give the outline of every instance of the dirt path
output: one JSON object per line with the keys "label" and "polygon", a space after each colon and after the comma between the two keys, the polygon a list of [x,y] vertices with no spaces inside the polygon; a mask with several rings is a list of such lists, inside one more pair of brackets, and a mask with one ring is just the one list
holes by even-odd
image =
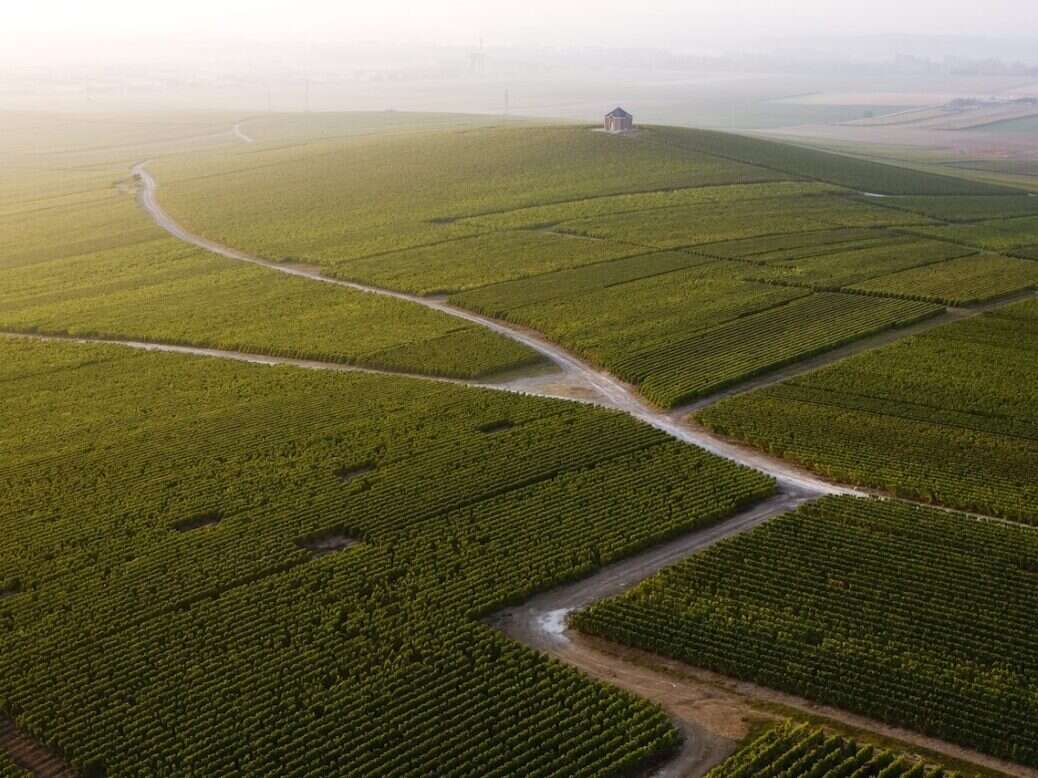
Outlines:
{"label": "dirt path", "polygon": [[232,127],[232,134],[239,140],[247,144],[251,144],[255,143],[255,139],[248,135],[244,130],[242,126],[243,122],[239,121]]}
{"label": "dirt path", "polygon": [[619,594],[663,569],[729,537],[749,530],[816,497],[814,493],[793,491],[782,493],[715,526],[689,534],[603,568],[591,576],[539,595],[519,606],[502,611],[487,619],[488,623],[515,640],[598,678],[662,705],[685,738],[680,753],[653,774],[661,778],[683,778],[690,775],[701,775],[732,752],[745,733],[744,714],[740,711],[733,712],[730,705],[716,706],[698,690],[676,684],[673,679],[650,667],[634,665],[616,656],[587,650],[585,641],[566,629],[567,615],[602,599]]}
{"label": "dirt path", "polygon": [[63,760],[17,729],[12,721],[6,717],[0,717],[0,749],[4,750],[18,767],[29,772],[38,778],[73,778],[74,772]]}
{"label": "dirt path", "polygon": [[[589,578],[535,597],[524,605],[497,614],[489,621],[513,638],[590,674],[664,705],[686,738],[681,754],[657,772],[657,776],[700,776],[732,751],[746,730],[746,719],[762,715],[751,703],[753,699],[775,700],[796,708],[795,698],[721,678],[706,684],[700,670],[671,667],[667,659],[646,656],[643,663],[632,661],[633,653],[615,646],[607,650],[565,630],[567,613],[621,592],[654,573],[728,537],[750,529],[805,502],[827,494],[866,496],[872,492],[830,483],[793,464],[731,442],[684,422],[683,417],[691,410],[727,396],[786,378],[952,320],[978,314],[984,309],[952,310],[935,320],[877,335],[717,394],[670,413],[658,411],[640,398],[634,388],[595,368],[535,332],[452,306],[441,298],[428,298],[331,278],[314,268],[281,264],[229,247],[190,232],[166,213],[156,200],[157,183],[141,162],[133,171],[140,183],[139,200],[157,224],[176,238],[218,255],[310,280],[409,302],[483,327],[534,349],[555,366],[556,371],[536,371],[490,386],[546,396],[579,399],[623,412],[692,445],[773,476],[779,484],[778,495],[711,528],[682,537],[605,568]],[[828,709],[825,715],[881,734],[896,732],[899,739],[984,765],[998,762],[947,744]],[[1009,775],[1038,778],[1038,773],[1021,767],[998,767]],[[800,708],[817,713],[821,708],[800,700]],[[271,358],[231,354],[249,361],[267,361]],[[192,353],[221,356],[209,350],[182,350]]]}
{"label": "dirt path", "polygon": [[[799,467],[759,452],[750,452],[727,442],[704,430],[691,428],[666,413],[653,408],[638,395],[633,387],[594,367],[534,331],[453,306],[441,298],[425,297],[332,278],[311,267],[282,264],[232,248],[191,232],[171,217],[157,201],[158,184],[146,168],[146,162],[133,167],[133,174],[141,184],[138,195],[141,204],[158,226],[182,241],[227,258],[260,266],[278,272],[369,294],[376,294],[422,306],[480,326],[509,338],[536,351],[557,367],[561,375],[550,379],[555,388],[565,387],[572,397],[626,413],[674,437],[723,457],[755,468],[770,475],[788,488],[823,494],[866,495],[865,491],[831,484]],[[526,381],[522,390],[535,395],[539,385]]]}
{"label": "dirt path", "polygon": [[[734,751],[754,720],[803,712],[913,747],[982,766],[1019,778],[1038,778],[1038,770],[1014,764],[939,740],[797,697],[707,671],[674,660],[582,634],[567,628],[567,615],[607,597],[617,595],[672,564],[735,535],[751,529],[814,498],[812,494],[791,492],[780,494],[728,520],[601,569],[593,576],[542,594],[521,605],[499,612],[486,621],[512,638],[585,673],[661,705],[686,738],[679,754],[653,774],[657,778],[685,778],[702,776]],[[775,705],[789,710],[776,712]]]}
{"label": "dirt path", "polygon": [[880,738],[897,741],[901,749],[911,753],[914,749],[969,763],[1018,778],[1038,778],[1038,770],[1002,760],[934,738],[766,688],[727,677],[656,655],[571,631],[559,632],[559,643],[544,652],[596,678],[652,700],[664,708],[683,732],[692,734],[698,742],[686,746],[675,760],[654,774],[657,778],[699,778],[733,752],[754,720],[785,717],[799,713],[827,720],[837,726],[842,726]]}
{"label": "dirt path", "polygon": [[121,346],[146,351],[182,354],[272,366],[285,365],[305,369],[402,377],[416,380],[531,394],[558,399],[579,399],[568,396],[564,387],[560,388],[557,394],[550,394],[550,387],[529,392],[526,388],[527,381],[544,381],[546,386],[550,386],[548,379],[557,374],[553,371],[530,378],[491,377],[483,381],[476,379],[457,379],[424,374],[373,368],[343,363],[276,356],[259,353],[201,347],[187,346],[113,337],[98,337],[6,331],[0,330],[0,337],[44,341],[61,341]]}

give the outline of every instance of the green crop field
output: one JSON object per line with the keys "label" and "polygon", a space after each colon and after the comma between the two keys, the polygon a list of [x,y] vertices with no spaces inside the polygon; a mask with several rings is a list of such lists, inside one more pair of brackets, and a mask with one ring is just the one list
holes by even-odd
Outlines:
{"label": "green crop field", "polygon": [[[905,170],[748,138],[652,127],[631,138],[610,137],[581,127],[501,126],[440,131],[354,133],[291,145],[267,145],[166,158],[155,164],[162,202],[176,217],[206,236],[272,259],[317,264],[336,277],[421,294],[448,294],[454,304],[533,328],[640,387],[655,402],[670,406],[855,339],[930,315],[938,309],[888,300],[817,297],[786,307],[811,291],[858,292],[858,296],[962,304],[996,297],[1031,286],[1029,269],[1009,260],[939,264],[977,252],[973,246],[922,237],[915,232],[956,229],[942,221],[955,211],[930,201],[960,200],[974,214],[1000,213],[996,201],[1006,203],[1006,212],[1025,213],[1030,200],[1009,189]],[[912,198],[861,198],[858,190],[914,194]],[[893,273],[935,264],[929,273],[899,277]],[[361,125],[382,120],[365,114]],[[962,295],[950,288],[963,279]]]}
{"label": "green crop field", "polygon": [[897,272],[855,284],[850,288],[854,290],[960,306],[973,304],[1028,289],[1038,287],[1038,262],[1010,257],[986,254],[962,257]]}
{"label": "green crop field", "polygon": [[902,496],[1038,524],[1038,317],[1038,301],[1028,301],[963,322],[957,322],[784,383],[723,401],[697,414],[707,427],[803,464],[834,479],[881,488]]}
{"label": "green crop field", "polygon": [[676,128],[659,128],[657,143],[672,148],[680,148],[731,159],[804,178],[822,180],[857,191],[890,195],[994,195],[1019,194],[1018,190],[966,180],[961,178],[923,173],[889,165],[756,138],[711,131],[688,131]]}
{"label": "green crop field", "polygon": [[458,304],[530,326],[616,370],[618,361],[635,352],[671,343],[676,333],[701,331],[734,318],[780,305],[808,294],[807,290],[777,287],[743,281],[740,265],[680,252],[665,252],[498,285],[451,297]]}
{"label": "green crop field", "polygon": [[755,238],[740,239],[713,244],[697,246],[697,251],[721,258],[744,259],[762,263],[807,257],[826,253],[846,251],[903,242],[911,239],[887,230],[863,228],[825,229],[767,235]]}
{"label": "green crop field", "polygon": [[817,289],[835,290],[846,287],[860,288],[861,282],[912,268],[916,268],[975,253],[975,250],[949,243],[907,238],[878,245],[854,245],[844,250],[834,246],[826,253],[813,253],[809,256],[785,259],[753,257],[754,261],[765,261],[766,266],[748,272],[749,277],[755,280],[801,285]]}
{"label": "green crop field", "polygon": [[589,237],[660,248],[686,247],[769,234],[814,230],[824,228],[855,228],[920,224],[924,217],[863,204],[844,197],[825,193],[814,193],[797,196],[784,196],[632,212],[624,214],[567,221],[558,226],[560,230]]}
{"label": "green crop field", "polygon": [[[478,616],[681,532],[713,522],[772,492],[771,480],[680,443],[624,416],[567,403],[377,376],[332,374],[136,352],[116,347],[1,341],[0,377],[6,389],[2,426],[0,580],[0,701],[19,726],[84,770],[116,775],[252,774],[309,775],[340,771],[366,775],[492,774],[615,775],[673,747],[677,736],[660,710],[541,658],[475,621]],[[338,538],[355,544],[324,556],[308,551]]]}
{"label": "green crop field", "polygon": [[943,239],[994,251],[1009,251],[1038,244],[1038,217],[1023,217],[1009,219],[986,221],[968,224],[955,224],[943,226],[916,227],[912,230]]}
{"label": "green crop field", "polygon": [[292,147],[253,147],[220,154],[181,156],[160,161],[153,167],[163,187],[159,195],[170,212],[197,232],[273,259],[292,258],[333,268],[340,262],[486,232],[478,223],[469,224],[464,217],[616,194],[782,179],[787,176],[693,152],[669,150],[594,133],[578,127],[534,127],[392,136],[362,136]]}
{"label": "green crop field", "polygon": [[422,247],[336,264],[332,272],[335,277],[426,295],[451,292],[616,259],[644,252],[638,248],[600,241],[584,240],[546,231],[518,230],[457,239]]}
{"label": "green crop field", "polygon": [[[640,776],[682,745],[665,711],[533,651],[483,622],[488,616],[689,531],[710,527],[775,494],[774,479],[681,442],[629,416],[586,405],[396,376],[254,365],[23,335],[139,340],[317,360],[431,376],[478,380],[540,363],[537,353],[483,327],[406,300],[323,283],[205,252],[160,230],[138,204],[132,165],[147,158],[161,206],[192,233],[274,262],[320,268],[328,277],[428,296],[529,329],[631,384],[656,406],[671,408],[863,338],[1038,286],[1038,205],[1018,190],[740,136],[656,126],[618,137],[575,126],[447,114],[314,114],[10,116],[0,146],[0,418],[0,718],[89,778],[141,775]],[[1038,545],[1031,530],[893,502],[823,499],[668,570],[629,593],[576,616],[580,628],[1038,767],[1038,662],[1032,625]],[[698,415],[704,426],[842,481],[959,509],[1038,525],[1038,302],[1028,301],[952,324],[798,378],[716,403]],[[827,731],[781,725],[715,770],[714,775],[953,775],[948,770]],[[507,386],[552,394],[572,390],[566,377],[539,370]],[[0,747],[0,776],[25,778],[16,765]]]}
{"label": "green crop field", "polygon": [[890,300],[841,294],[819,293],[751,315],[744,316],[687,338],[670,342],[660,347],[631,353],[613,366],[621,377],[638,384],[648,398],[661,406],[672,407],[788,363],[794,362],[871,334],[924,319],[938,313],[939,309],[926,303]]}
{"label": "green crop field", "polygon": [[462,378],[478,377],[541,361],[539,355],[510,340],[414,305],[290,277],[207,254],[174,240],[155,236],[149,242],[41,262],[0,272],[0,330],[133,339],[356,364],[369,367]]}
{"label": "green crop field", "polygon": [[912,755],[856,742],[850,738],[804,724],[788,721],[770,728],[723,763],[706,774],[708,778],[752,778],[782,776],[790,778],[844,778],[848,776],[883,776],[887,778],[964,778],[961,773],[944,768]]}
{"label": "green crop field", "polygon": [[868,201],[888,207],[914,212],[921,215],[949,222],[969,222],[1025,216],[1038,216],[1038,197],[1026,195],[1009,196],[903,197]]}
{"label": "green crop field", "polygon": [[1032,606],[1038,594],[1038,534],[1033,530],[905,504],[848,498],[825,498],[671,567],[620,597],[597,604],[572,619],[581,630],[656,652],[1029,765],[1038,764],[1038,656]]}
{"label": "green crop field", "polygon": [[[105,179],[70,174],[63,186],[53,180],[44,161],[25,169],[21,187],[13,187],[0,222],[0,330],[137,339],[333,361],[433,375],[474,378],[537,363],[538,355],[513,341],[457,319],[409,303],[290,277],[202,252],[165,235],[135,203],[127,167],[114,160],[103,165]],[[31,184],[40,178],[43,196]],[[117,159],[123,149],[108,152]]]}

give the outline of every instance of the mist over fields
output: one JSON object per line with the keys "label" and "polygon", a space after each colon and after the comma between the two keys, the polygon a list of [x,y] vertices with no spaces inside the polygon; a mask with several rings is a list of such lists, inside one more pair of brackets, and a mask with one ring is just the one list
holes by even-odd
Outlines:
{"label": "mist over fields", "polygon": [[112,0],[87,5],[51,0],[9,10],[0,34],[0,110],[112,111],[117,110],[220,110],[264,112],[375,110],[440,111],[595,120],[618,102],[632,110],[640,121],[731,129],[763,129],[845,121],[958,99],[1009,99],[1038,93],[1038,36],[1025,3],[1007,0],[977,8],[965,3],[913,3],[909,9],[885,0],[857,10],[814,1],[787,7],[753,0],[725,5],[661,1],[636,9],[618,2],[515,3],[448,0],[416,6],[394,1],[374,5],[302,3],[290,13],[271,3],[178,3],[175,11]]}

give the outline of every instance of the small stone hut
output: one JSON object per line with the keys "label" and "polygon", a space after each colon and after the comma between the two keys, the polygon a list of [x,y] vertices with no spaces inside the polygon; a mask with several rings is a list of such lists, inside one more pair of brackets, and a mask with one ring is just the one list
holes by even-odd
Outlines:
{"label": "small stone hut", "polygon": [[616,133],[629,131],[633,129],[633,116],[622,108],[618,107],[604,116],[604,128],[607,132]]}

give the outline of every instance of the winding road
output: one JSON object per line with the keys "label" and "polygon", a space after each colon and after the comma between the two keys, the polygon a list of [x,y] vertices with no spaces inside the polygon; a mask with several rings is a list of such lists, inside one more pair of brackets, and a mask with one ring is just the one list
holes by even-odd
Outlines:
{"label": "winding road", "polygon": [[[133,174],[140,183],[139,201],[157,225],[180,240],[223,257],[259,266],[288,275],[366,293],[384,296],[424,307],[482,327],[511,339],[536,351],[557,367],[569,383],[584,390],[591,401],[601,406],[626,413],[680,440],[697,446],[717,455],[757,469],[775,478],[781,487],[820,495],[833,494],[868,496],[867,491],[829,483],[789,463],[729,442],[704,430],[692,428],[670,414],[657,410],[640,398],[634,389],[609,374],[594,367],[536,332],[454,306],[439,297],[427,297],[331,278],[312,268],[283,264],[232,248],[194,233],[172,218],[160,205],[157,198],[158,184],[142,162],[134,166]],[[538,393],[534,385],[525,390],[532,394]]]}
{"label": "winding road", "polygon": [[[328,277],[316,269],[278,263],[197,235],[171,217],[157,201],[158,184],[143,162],[132,168],[139,185],[138,200],[158,226],[182,241],[218,255],[293,276],[369,294],[375,294],[411,303],[472,323],[509,338],[538,352],[559,371],[553,376],[484,383],[417,376],[412,377],[586,401],[630,415],[682,441],[774,477],[778,485],[777,495],[712,527],[692,533],[602,569],[590,577],[538,596],[521,606],[497,614],[488,622],[517,640],[584,671],[661,703],[686,737],[680,754],[656,773],[660,776],[700,775],[730,752],[737,740],[712,733],[701,723],[700,687],[682,686],[661,672],[591,648],[566,632],[566,614],[629,588],[659,570],[724,539],[757,526],[771,518],[825,495],[876,496],[868,490],[833,484],[790,463],[721,438],[684,421],[688,412],[725,396],[779,380],[944,323],[980,313],[983,309],[955,310],[918,325],[886,332],[756,379],[671,412],[658,411],[643,400],[633,388],[532,331],[453,306],[444,299],[414,295]],[[357,367],[226,351],[131,341],[78,340],[116,342],[126,346],[269,364],[288,364],[306,368],[367,372],[384,372]],[[954,753],[956,747],[938,742],[936,750]],[[244,142],[252,142],[236,124],[234,134]],[[566,387],[564,391],[545,389],[549,385]]]}

